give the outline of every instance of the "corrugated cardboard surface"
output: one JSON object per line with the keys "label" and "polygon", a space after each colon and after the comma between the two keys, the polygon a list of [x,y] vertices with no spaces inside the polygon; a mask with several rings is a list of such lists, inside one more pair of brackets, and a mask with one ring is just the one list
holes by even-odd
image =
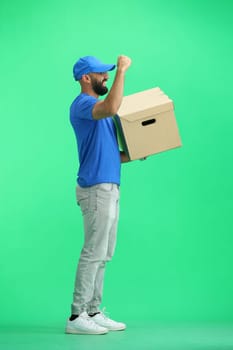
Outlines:
{"label": "corrugated cardboard surface", "polygon": [[173,102],[159,87],[151,89],[124,97],[122,104],[118,112],[118,117],[114,119],[118,126],[118,132],[124,146],[124,149],[128,154],[131,160],[139,159],[144,157],[181,146],[181,142],[174,113],[174,107]]}

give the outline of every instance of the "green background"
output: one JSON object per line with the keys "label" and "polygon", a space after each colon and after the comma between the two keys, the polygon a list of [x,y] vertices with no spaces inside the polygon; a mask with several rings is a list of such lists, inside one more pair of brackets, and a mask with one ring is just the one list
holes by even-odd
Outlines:
{"label": "green background", "polygon": [[[166,1],[150,0],[127,2],[65,0],[17,1],[2,0],[0,6],[0,37],[1,125],[0,129],[1,151],[1,187],[0,228],[1,232],[0,259],[1,267],[0,310],[0,325],[64,325],[70,310],[76,266],[83,240],[82,218],[75,202],[75,185],[77,162],[75,138],[69,122],[69,106],[79,91],[79,87],[72,79],[72,65],[80,56],[93,55],[108,63],[115,63],[119,54],[131,56],[133,63],[126,76],[125,95],[158,86],[174,101],[176,116],[183,144],[181,148],[150,157],[144,162],[136,161],[122,166],[121,211],[117,249],[113,260],[107,267],[103,304],[116,319],[167,322],[233,322],[232,238],[233,178],[232,161],[233,157],[232,136],[233,128],[232,85],[233,39],[233,3],[229,1]],[[111,73],[110,87],[115,74]]]}

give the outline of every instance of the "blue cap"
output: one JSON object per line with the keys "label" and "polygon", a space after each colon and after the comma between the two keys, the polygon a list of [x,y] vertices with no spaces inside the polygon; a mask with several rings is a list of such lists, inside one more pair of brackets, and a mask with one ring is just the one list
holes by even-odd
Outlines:
{"label": "blue cap", "polygon": [[98,73],[110,71],[114,69],[115,68],[115,64],[105,64],[103,63],[95,57],[93,56],[86,56],[81,58],[74,64],[73,71],[73,75],[75,80],[80,80],[84,74],[92,73]]}

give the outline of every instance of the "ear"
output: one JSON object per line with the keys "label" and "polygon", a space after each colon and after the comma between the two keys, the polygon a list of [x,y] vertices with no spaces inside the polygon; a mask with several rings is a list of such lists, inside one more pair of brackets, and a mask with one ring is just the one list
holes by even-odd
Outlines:
{"label": "ear", "polygon": [[85,83],[90,83],[91,81],[91,79],[89,75],[87,74],[85,74],[83,75],[81,80]]}

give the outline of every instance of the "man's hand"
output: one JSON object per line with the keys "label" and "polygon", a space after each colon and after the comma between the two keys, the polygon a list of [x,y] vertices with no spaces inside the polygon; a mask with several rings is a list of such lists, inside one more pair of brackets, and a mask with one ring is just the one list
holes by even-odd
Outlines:
{"label": "man's hand", "polygon": [[120,151],[121,164],[122,163],[130,162],[130,158],[129,157],[124,151]]}
{"label": "man's hand", "polygon": [[129,57],[121,55],[121,56],[118,57],[117,65],[117,69],[120,71],[124,72],[130,67],[131,63],[131,59]]}

